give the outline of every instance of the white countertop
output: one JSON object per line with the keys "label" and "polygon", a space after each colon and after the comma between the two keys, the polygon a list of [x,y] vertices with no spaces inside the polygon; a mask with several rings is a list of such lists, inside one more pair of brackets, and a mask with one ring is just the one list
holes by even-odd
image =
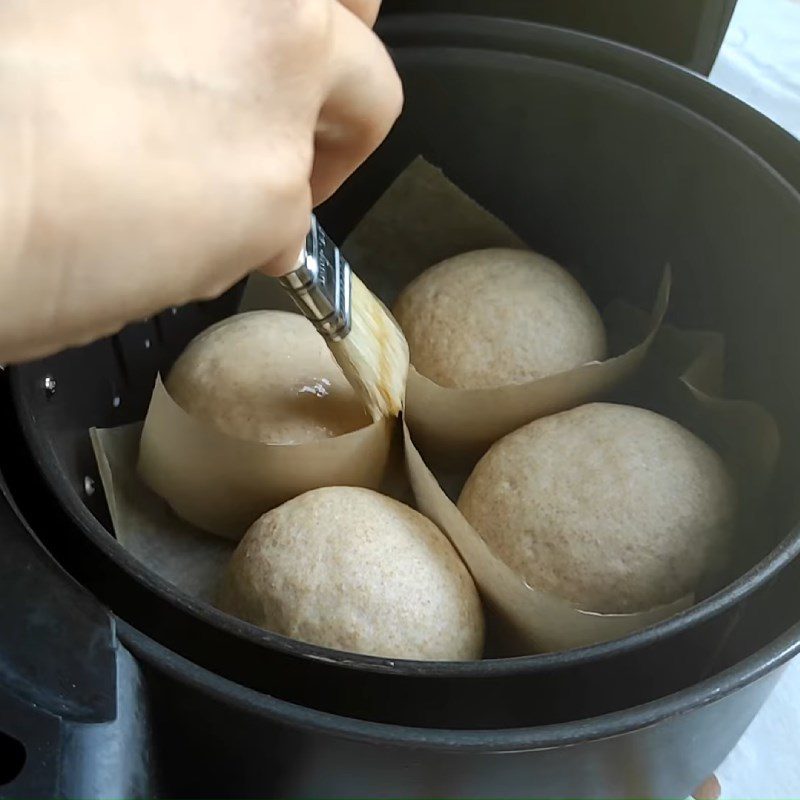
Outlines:
{"label": "white countertop", "polygon": [[775,690],[735,748],[716,772],[722,788],[722,798],[733,800],[756,798],[763,800],[781,800],[800,797],[800,658],[796,658],[789,665]]}
{"label": "white countertop", "polygon": [[[713,82],[753,106],[800,138],[800,0],[738,0],[736,10],[711,76]],[[800,658],[790,664],[775,691],[738,744],[717,772],[722,788],[722,797],[731,800],[800,798]]]}

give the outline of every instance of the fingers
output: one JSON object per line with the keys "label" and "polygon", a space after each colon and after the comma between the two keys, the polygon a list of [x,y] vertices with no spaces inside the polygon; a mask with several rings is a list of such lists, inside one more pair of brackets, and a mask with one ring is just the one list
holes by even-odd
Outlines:
{"label": "fingers", "polygon": [[308,229],[311,203],[317,205],[327,199],[373,151],[383,140],[399,114],[402,104],[402,89],[394,66],[384,47],[368,26],[373,25],[380,7],[380,0],[331,0],[329,81],[315,130],[313,165],[309,184],[311,192],[309,207],[301,214],[292,214],[298,221],[283,238],[288,244],[278,256],[261,266],[261,271],[272,276],[280,276],[294,268]]}
{"label": "fingers", "polygon": [[275,257],[260,266],[260,271],[272,277],[280,277],[296,268],[299,256],[305,245],[305,240],[310,226],[311,216],[311,200],[309,196],[305,201],[295,205],[286,216],[282,239],[287,244]]}
{"label": "fingers", "polygon": [[302,250],[305,246],[306,235],[310,226],[311,215],[309,214],[303,218],[305,221],[304,232],[298,237],[292,237],[293,244],[283,250],[281,254],[274,259],[261,266],[259,271],[271,277],[279,277],[283,276],[297,268],[299,257]]}
{"label": "fingers", "polygon": [[371,28],[373,27],[377,18],[381,3],[381,0],[339,0],[339,2],[360,19],[365,24]]}
{"label": "fingers", "polygon": [[[334,2],[332,14],[332,36],[331,85],[320,113],[315,136],[315,156],[310,185],[315,206],[327,199],[374,150],[383,140],[393,125],[402,107],[402,87],[392,61],[380,41],[352,11]],[[347,0],[347,5],[359,5],[368,18],[377,12],[377,3],[369,0]]]}

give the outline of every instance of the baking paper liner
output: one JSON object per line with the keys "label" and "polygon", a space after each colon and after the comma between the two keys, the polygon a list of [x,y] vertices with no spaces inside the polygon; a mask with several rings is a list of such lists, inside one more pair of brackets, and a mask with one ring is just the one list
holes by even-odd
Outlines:
{"label": "baking paper liner", "polygon": [[[453,503],[476,458],[491,442],[533,419],[616,391],[612,399],[651,407],[681,422],[714,446],[726,459],[752,508],[767,483],[777,456],[778,438],[774,422],[763,409],[752,403],[721,399],[723,340],[718,334],[659,328],[668,302],[669,276],[666,272],[650,315],[615,302],[604,314],[612,358],[524,385],[473,391],[444,389],[411,371],[407,400],[407,421],[395,443],[406,450],[390,461],[381,490],[418,507],[443,529],[464,559],[493,615],[495,628],[504,632],[504,656],[575,647],[616,638],[659,621],[691,605],[693,596],[637,614],[604,615],[574,608],[565,601],[531,587],[491,552]],[[286,497],[325,483],[347,484],[346,469],[358,469],[362,485],[377,486],[393,426],[381,423],[324,442],[295,446],[265,445],[233,439],[193,419],[173,401],[158,380],[142,441],[142,465],[150,483],[189,519],[228,537],[237,538],[253,519]],[[479,206],[424,160],[418,158],[387,190],[346,241],[344,250],[359,275],[387,305],[425,268],[461,252],[489,247],[526,247],[509,228]],[[116,534],[121,543],[158,574],[192,596],[209,601],[234,544],[188,524],[143,483],[136,469],[140,424],[91,433]],[[249,279],[241,310],[293,307],[274,281],[257,275]],[[456,468],[440,469],[433,456],[462,454]],[[337,481],[314,470],[315,464],[336,472]],[[419,445],[436,471],[435,477],[415,445]]]}
{"label": "baking paper liner", "polygon": [[[676,420],[709,443],[723,458],[736,482],[742,510],[751,512],[760,505],[774,472],[780,450],[780,436],[777,424],[765,408],[753,401],[724,398],[725,339],[719,332],[680,329],[668,324],[663,326],[654,340],[650,355],[635,376],[621,390],[622,401],[645,406]],[[641,330],[648,324],[646,316],[639,310],[618,302],[608,310],[613,329],[634,335],[633,328]]]}
{"label": "baking paper liner", "polygon": [[[369,278],[370,286],[390,305],[401,290],[424,270],[446,258],[472,250],[493,247],[528,248],[517,235],[448,180],[441,171],[418,157],[392,184],[347,238],[343,249],[356,270]],[[650,326],[633,341],[622,342],[614,357],[529,382],[488,389],[456,389],[439,386],[410,367],[406,403],[406,420],[422,452],[446,452],[455,457],[474,453],[533,419],[573,407],[609,391],[636,370],[663,318],[668,303],[670,276],[666,269],[652,312]]]}
{"label": "baking paper liner", "polygon": [[[205,532],[179,517],[170,506],[144,483],[137,468],[143,423],[134,423],[109,429],[90,429],[90,436],[116,538],[124,547],[155,573],[191,597],[213,603],[218,583],[236,545],[235,541]],[[401,435],[393,437],[388,465],[380,489],[384,493],[410,505],[414,502],[405,472]]]}
{"label": "baking paper liner", "polygon": [[137,474],[136,467],[142,423],[135,423],[111,429],[91,429],[90,435],[117,540],[131,553],[162,578],[189,595],[208,602],[213,600],[218,582],[236,543],[203,532],[177,517],[170,507],[146,486]]}
{"label": "baking paper liner", "polygon": [[185,412],[170,396],[159,377],[156,383],[142,433],[139,456],[139,471],[146,484],[169,503],[179,516],[206,531],[232,539],[239,539],[251,524],[266,511],[310,489],[331,485],[354,485],[377,489],[381,482],[386,463],[394,420],[383,419],[355,431],[327,439],[298,445],[271,445],[233,438]]}
{"label": "baking paper liner", "polygon": [[[255,520],[268,510],[308,490],[331,485],[350,485],[376,489],[381,485],[386,467],[395,419],[382,419],[360,429],[327,439],[295,445],[267,444],[235,438],[185,412],[171,397],[159,377],[156,383],[142,434],[138,469],[145,482],[183,518],[201,529],[224,537],[238,540]],[[273,309],[298,312],[290,298],[275,279],[255,273],[247,282],[239,311]]]}
{"label": "baking paper liner", "polygon": [[[506,656],[560,650],[612,640],[659,622],[694,604],[694,595],[685,596],[673,603],[632,614],[600,614],[576,608],[564,600],[532,587],[489,549],[487,544],[465,519],[454,503],[467,474],[444,473],[434,476],[414,444],[408,426],[403,425],[407,469],[418,508],[442,528],[465,561],[505,636],[498,643]],[[778,457],[779,439],[775,422],[763,408],[752,402],[723,399],[712,394],[721,390],[723,341],[719,334],[693,331],[680,331],[668,326],[660,331],[642,373],[614,399],[620,402],[635,400],[680,422],[716,448],[726,462],[740,488],[744,516],[753,509],[770,478]],[[611,312],[619,330],[641,329],[650,323],[643,312],[616,304]]]}

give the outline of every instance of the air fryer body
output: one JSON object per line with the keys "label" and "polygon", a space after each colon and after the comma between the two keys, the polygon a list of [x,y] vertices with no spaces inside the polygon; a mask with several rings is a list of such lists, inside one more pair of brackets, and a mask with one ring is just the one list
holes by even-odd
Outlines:
{"label": "air fryer body", "polygon": [[[25,529],[4,497],[0,505],[5,554],[0,590],[4,609],[13,597],[15,613],[0,616],[3,641],[12,643],[13,662],[3,661],[2,730],[25,746],[28,758],[2,792],[5,797],[162,797],[551,796],[683,796],[726,755],[768,695],[780,673],[774,668],[792,652],[800,633],[796,628],[744,663],[665,703],[653,703],[629,713],[547,729],[470,734],[377,726],[316,714],[232,683],[185,660],[109,614],[54,563]],[[791,617],[787,601],[799,576],[796,569],[763,597],[772,625],[750,625],[731,661],[764,642]],[[0,755],[7,777],[15,750],[0,740]],[[753,622],[763,618],[764,608],[753,608]]]}
{"label": "air fryer body", "polygon": [[395,14],[452,13],[488,16],[498,19],[518,19],[586,32],[644,50],[707,75],[713,64],[734,9],[736,0],[672,0],[668,2],[633,0],[492,0],[491,4],[483,0],[385,0],[381,7],[384,19]]}
{"label": "air fryer body", "polygon": [[330,232],[340,239],[408,160],[421,152],[542,251],[583,272],[601,305],[624,285],[628,299],[645,306],[667,261],[674,269],[673,320],[724,331],[729,345],[729,391],[766,404],[782,426],[784,451],[770,517],[735,583],[686,616],[642,635],[632,647],[581,663],[569,659],[480,667],[468,680],[426,674],[399,676],[329,664],[239,633],[153,581],[102,529],[105,514],[85,430],[142,417],[156,369],[166,369],[189,336],[235,308],[235,293],[129,327],[116,338],[3,373],[0,385],[0,470],[6,486],[0,517],[3,548],[0,615],[1,669],[0,756],[18,757],[20,741],[27,758],[1,791],[13,796],[683,796],[721,762],[759,708],[800,640],[795,477],[800,463],[800,375],[789,359],[800,330],[793,300],[800,292],[795,253],[800,252],[800,158],[796,144],[762,117],[680,69],[628,49],[572,33],[519,23],[452,17],[390,19],[383,28],[406,84],[406,112],[388,142],[321,215]]}
{"label": "air fryer body", "polygon": [[[547,746],[534,735],[528,744],[505,745],[502,730],[471,745],[464,735],[452,734],[449,743],[426,740],[425,730],[372,730],[356,723],[339,732],[317,727],[301,708],[271,708],[268,699],[219,684],[218,679],[167,657],[167,663],[153,664],[152,643],[129,643],[137,661],[124,652],[122,660],[143,669],[145,690],[135,700],[136,715],[146,709],[147,719],[137,721],[144,734],[131,766],[119,764],[120,770],[107,773],[112,785],[99,785],[91,772],[75,777],[94,782],[74,789],[72,796],[256,797],[681,797],[688,795],[735,744],[772,689],[779,673],[773,672],[732,695],[685,715],[677,714],[645,727],[647,709],[635,731],[610,737],[603,729],[606,721],[569,727],[574,745]],[[409,740],[398,743],[395,733],[407,734]],[[122,741],[129,731],[119,728]]]}

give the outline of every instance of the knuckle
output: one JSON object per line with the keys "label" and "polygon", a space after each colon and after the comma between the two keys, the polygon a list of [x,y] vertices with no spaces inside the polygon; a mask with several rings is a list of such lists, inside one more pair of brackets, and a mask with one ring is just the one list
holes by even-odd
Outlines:
{"label": "knuckle", "polygon": [[387,68],[382,78],[376,94],[380,99],[375,108],[375,113],[370,119],[367,133],[374,145],[380,144],[389,132],[402,111],[404,96],[401,80],[387,54]]}
{"label": "knuckle", "polygon": [[310,205],[309,168],[305,168],[296,148],[276,145],[267,152],[262,146],[230,164],[225,179],[225,190],[220,194],[231,202],[220,206],[215,203],[214,212],[219,218],[219,235],[214,238],[214,246],[205,248],[196,253],[198,268],[188,296],[181,299],[210,299],[218,296],[246,274],[273,260],[304,237],[309,224]]}
{"label": "knuckle", "polygon": [[292,202],[298,197],[302,197],[307,188],[314,157],[313,136],[302,129],[292,126],[279,134],[270,138],[269,142],[256,142],[252,147],[243,149],[235,160],[228,162],[228,174],[234,176],[237,183],[245,186],[245,196],[279,204]]}
{"label": "knuckle", "polygon": [[312,138],[310,136],[291,147],[287,147],[283,152],[281,157],[277,158],[269,167],[267,193],[274,194],[278,202],[292,203],[305,197],[308,189],[309,176],[312,168],[314,155]]}
{"label": "knuckle", "polygon": [[286,159],[279,165],[273,164],[261,182],[260,191],[260,199],[254,221],[258,246],[263,254],[262,259],[271,258],[294,242],[304,237],[309,225],[309,217],[311,210],[311,195],[309,182],[310,166],[304,168],[297,162]]}

